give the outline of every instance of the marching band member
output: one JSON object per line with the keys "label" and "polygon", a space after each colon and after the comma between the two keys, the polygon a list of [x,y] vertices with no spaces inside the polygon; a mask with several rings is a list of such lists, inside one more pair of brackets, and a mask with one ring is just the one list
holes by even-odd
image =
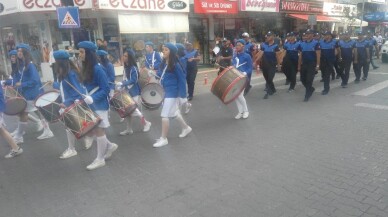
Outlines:
{"label": "marching band member", "polygon": [[167,145],[168,143],[167,137],[169,128],[169,118],[176,118],[179,122],[182,128],[182,133],[178,136],[181,138],[186,137],[193,129],[185,122],[180,113],[178,106],[179,100],[178,98],[182,98],[186,97],[186,81],[184,73],[182,68],[176,55],[177,53],[177,48],[174,44],[170,43],[166,43],[163,48],[163,61],[157,75],[160,79],[161,84],[165,91],[165,97],[161,114],[162,120],[162,129],[161,136],[153,146],[154,147],[161,147]]}
{"label": "marching band member", "polygon": [[340,70],[341,81],[342,79],[341,87],[346,88],[348,83],[351,64],[352,63],[354,50],[355,42],[351,39],[348,31],[345,31],[343,35],[343,39],[340,40],[338,44],[339,46],[339,50],[338,48],[339,54],[339,61]]}
{"label": "marching band member", "polygon": [[27,127],[28,115],[29,112],[37,112],[41,120],[44,130],[42,134],[36,139],[43,139],[50,138],[54,136],[48,125],[47,121],[42,118],[34,105],[34,101],[37,96],[43,91],[42,86],[38,72],[35,66],[31,60],[30,48],[28,44],[20,44],[16,46],[17,51],[17,55],[16,66],[17,71],[12,78],[5,81],[5,85],[15,86],[16,90],[23,95],[27,102],[27,106],[24,112],[19,115],[19,121],[17,131],[14,137],[16,143],[19,144],[24,142],[23,136],[26,128]]}
{"label": "marching band member", "polygon": [[[116,86],[118,90],[122,90],[123,88],[127,88],[130,95],[137,104],[140,104],[140,85],[138,84],[139,72],[136,62],[135,58],[135,54],[132,49],[128,49],[124,52],[123,56],[124,68],[125,70],[123,82],[117,82]],[[123,135],[133,134],[132,124],[132,117],[140,117],[141,123],[144,127],[142,132],[148,132],[151,126],[151,122],[147,121],[144,116],[137,107],[131,115],[127,117],[127,127],[125,131],[120,132],[120,135],[125,136]]]}
{"label": "marching band member", "polygon": [[287,34],[287,42],[285,42],[284,46],[283,46],[285,54],[283,60],[282,69],[287,78],[287,82],[288,80],[290,84],[288,91],[289,93],[294,91],[294,90],[296,83],[296,76],[298,69],[298,49],[300,42],[296,41],[295,32],[291,32]]}
{"label": "marching band member", "polygon": [[201,58],[200,57],[199,52],[195,49],[194,49],[192,44],[190,42],[186,42],[185,47],[186,45],[186,51],[185,49],[186,57],[188,60],[186,69],[187,73],[186,78],[187,82],[188,94],[188,98],[187,96],[188,101],[191,101],[193,97],[195,84],[195,80],[197,75],[198,69],[197,65]]}
{"label": "marching band member", "polygon": [[8,131],[4,126],[3,112],[5,108],[5,102],[2,88],[0,88],[0,134],[10,146],[11,148],[10,152],[4,157],[7,158],[12,158],[23,153],[23,149],[18,146]]}
{"label": "marching band member", "polygon": [[[178,48],[177,55],[180,63],[183,69],[185,76],[187,76],[187,64],[188,60],[185,54],[185,49],[184,45],[180,43],[176,43],[176,47]],[[179,102],[181,110],[182,109],[184,109],[184,113],[187,114],[188,114],[191,108],[192,104],[188,102],[187,98],[185,96],[184,98],[180,98],[180,102]]]}
{"label": "marching band member", "polygon": [[[62,50],[58,50],[53,53],[54,58],[56,63],[54,69],[57,75],[57,82],[52,83],[54,88],[60,90],[60,92],[62,99],[61,109],[60,113],[62,113],[64,108],[68,107],[77,101],[83,98],[80,93],[85,94],[84,88],[82,88],[78,77],[79,72],[77,67],[73,62],[69,60],[70,55],[66,51]],[[68,141],[68,148],[61,154],[60,159],[66,159],[77,155],[77,152],[74,147],[75,143],[75,137],[70,130],[66,130],[67,137]]]}
{"label": "marching band member", "polygon": [[108,58],[107,59],[108,53],[104,50],[97,50],[96,53],[99,59],[101,64],[105,70],[105,71],[107,75],[110,89],[109,96],[110,98],[113,97],[114,93],[115,85],[115,72],[113,64],[110,62]]}
{"label": "marching band member", "polygon": [[330,31],[326,31],[322,34],[324,35],[324,39],[319,42],[320,43],[321,51],[321,62],[320,60],[322,75],[323,75],[324,89],[321,93],[323,95],[327,95],[330,89],[330,76],[335,77],[334,66],[336,59],[337,54],[338,42],[334,39],[333,38],[332,34]]}
{"label": "marching band member", "polygon": [[[251,56],[244,51],[244,48],[245,42],[243,39],[239,39],[236,43],[235,48],[236,49],[236,53],[232,60],[232,62],[233,66],[241,72],[249,77],[252,72],[253,65]],[[235,117],[235,119],[237,119],[244,118],[244,119],[248,118],[249,114],[249,113],[246,101],[244,96],[244,92],[242,92],[236,99],[236,104],[238,109],[238,113]]]}
{"label": "marching band member", "polygon": [[85,95],[84,101],[90,106],[93,111],[97,113],[102,120],[98,126],[91,133],[95,134],[97,142],[97,155],[95,160],[91,164],[87,166],[88,170],[96,169],[105,165],[105,159],[109,159],[114,151],[119,147],[116,144],[112,143],[107,139],[105,131],[110,125],[108,118],[108,113],[109,105],[108,101],[109,89],[108,80],[106,74],[100,64],[98,63],[96,53],[97,46],[93,43],[89,41],[83,41],[78,43],[79,53],[79,57],[82,62],[82,80],[84,87],[85,85],[87,95]]}
{"label": "marching band member", "polygon": [[162,60],[158,52],[154,51],[154,44],[151,42],[149,41],[145,43],[146,55],[145,64],[146,68],[153,70],[158,70]]}
{"label": "marching band member", "polygon": [[363,76],[362,80],[366,80],[368,76],[370,60],[372,54],[370,52],[370,48],[369,41],[366,40],[363,32],[359,31],[358,33],[357,31],[358,38],[355,42],[354,57],[353,67],[356,79],[355,78],[355,83],[359,83],[360,82],[361,74],[361,70],[362,68]]}

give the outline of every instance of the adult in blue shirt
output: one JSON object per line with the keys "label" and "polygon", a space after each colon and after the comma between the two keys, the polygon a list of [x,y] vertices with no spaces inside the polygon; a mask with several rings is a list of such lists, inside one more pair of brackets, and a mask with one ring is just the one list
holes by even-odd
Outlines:
{"label": "adult in blue shirt", "polygon": [[145,64],[146,68],[157,71],[159,68],[162,61],[161,57],[160,57],[159,53],[154,50],[154,44],[151,42],[149,41],[145,43],[146,54],[145,59]]}
{"label": "adult in blue shirt", "polygon": [[376,65],[375,64],[373,60],[373,55],[375,50],[377,59],[379,59],[379,49],[378,44],[376,40],[373,36],[371,32],[369,31],[368,30],[366,39],[369,43],[369,47],[370,59],[370,64],[372,65],[373,69],[376,69],[380,67]]}
{"label": "adult in blue shirt", "polygon": [[266,93],[263,99],[267,99],[269,95],[273,95],[276,91],[273,80],[276,72],[276,68],[278,67],[280,71],[281,59],[281,53],[279,47],[275,42],[274,44],[274,33],[270,31],[266,34],[266,42],[265,42],[261,44],[260,49],[262,53],[263,54],[259,56],[258,61],[262,63],[260,65],[263,72],[263,75],[266,81]]}
{"label": "adult in blue shirt", "polygon": [[337,40],[333,39],[332,35],[330,31],[326,31],[322,34],[324,35],[324,39],[320,41],[321,55],[321,62],[320,60],[322,73],[323,76],[324,88],[321,94],[323,95],[327,95],[330,89],[330,76],[334,73],[334,64],[336,60],[337,50],[338,45],[337,44]]}
{"label": "adult in blue shirt", "polygon": [[[139,105],[141,104],[140,99],[140,91],[141,93],[139,82],[139,70],[137,66],[135,57],[135,53],[132,49],[128,49],[124,51],[123,56],[124,70],[123,81],[116,84],[116,86],[119,90],[126,89],[135,102]],[[126,129],[119,134],[123,136],[126,135],[133,134],[132,123],[132,117],[139,117],[140,121],[143,126],[143,132],[148,132],[151,126],[151,122],[147,121],[143,115],[137,107],[130,115],[126,117],[127,123]]]}
{"label": "adult in blue shirt", "polygon": [[351,64],[353,60],[353,55],[354,51],[355,43],[354,41],[350,39],[350,35],[347,31],[343,33],[342,38],[339,42],[338,44],[339,48],[338,50],[339,54],[339,68],[341,80],[342,80],[341,87],[346,88],[348,83]]}
{"label": "adult in blue shirt", "polygon": [[[238,70],[244,74],[248,76],[252,74],[253,65],[251,56],[250,56],[245,52],[244,51],[244,40],[241,39],[236,42],[236,54],[233,56],[232,61],[233,66]],[[235,101],[238,109],[238,113],[235,117],[235,119],[239,119],[241,118],[245,119],[249,117],[249,113],[246,101],[243,93],[240,93],[240,94],[236,99]]]}
{"label": "adult in blue shirt", "polygon": [[198,70],[197,65],[200,60],[200,56],[198,51],[192,47],[194,46],[189,42],[188,41],[185,45],[186,49],[185,52],[187,60],[187,77],[186,77],[188,89],[188,101],[191,101],[193,98],[194,91],[195,81],[197,74]]}
{"label": "adult in blue shirt", "polygon": [[[57,81],[53,83],[53,88],[60,90],[62,101],[61,107],[64,108],[68,107],[78,100],[78,101],[83,99],[83,95],[80,95],[85,93],[85,91],[82,87],[79,80],[79,71],[73,62],[69,60],[70,56],[67,51],[61,50],[57,50],[53,54],[55,60],[54,69],[57,75]],[[68,142],[68,146],[66,150],[61,154],[60,159],[66,159],[77,155],[77,151],[75,149],[75,137],[71,131],[68,128],[66,131]],[[59,111],[63,113],[63,110]]]}
{"label": "adult in blue shirt", "polygon": [[192,129],[185,121],[180,113],[178,106],[180,99],[186,97],[186,81],[184,72],[182,68],[179,63],[177,56],[177,48],[174,44],[170,43],[166,43],[163,47],[163,61],[157,75],[160,79],[160,82],[164,89],[165,93],[165,97],[161,113],[162,122],[162,126],[161,137],[153,145],[153,147],[161,147],[167,145],[168,141],[167,137],[169,129],[169,119],[176,118],[180,124],[182,129],[181,133],[178,137],[182,138],[186,137],[192,130]]}
{"label": "adult in blue shirt", "polygon": [[358,38],[355,42],[354,58],[353,67],[356,79],[355,78],[355,83],[359,83],[361,76],[361,69],[363,72],[363,80],[366,80],[368,76],[369,68],[370,55],[369,42],[364,38],[364,34],[360,31],[357,33],[358,37]]}
{"label": "adult in blue shirt", "polygon": [[315,90],[315,89],[312,85],[317,70],[319,70],[320,58],[321,52],[319,42],[313,40],[313,36],[314,32],[310,29],[307,29],[305,33],[306,37],[306,40],[300,43],[298,50],[302,53],[299,56],[299,63],[300,67],[298,67],[300,70],[301,81],[304,86],[306,90],[304,100],[306,103],[310,98]]}
{"label": "adult in blue shirt", "polygon": [[[185,54],[185,47],[184,45],[180,43],[176,43],[177,51],[177,56],[182,67],[184,71],[185,76],[187,76],[187,64],[188,60]],[[181,109],[183,109],[185,114],[188,114],[191,108],[192,104],[189,102],[188,101],[187,97],[183,98],[180,98],[180,100],[179,104],[181,105]]]}
{"label": "adult in blue shirt", "polygon": [[[89,41],[83,41],[78,43],[79,53],[79,57],[83,65],[81,73],[82,82],[86,90],[87,95],[84,96],[84,100],[90,107],[101,119],[100,124],[88,135],[91,136],[96,135],[97,145],[97,156],[91,164],[87,166],[88,170],[96,169],[105,165],[105,160],[111,157],[112,153],[116,150],[118,146],[107,139],[105,131],[110,125],[108,118],[108,110],[109,108],[108,97],[110,90],[106,74],[102,67],[98,62],[96,54],[97,46],[93,43]],[[90,138],[86,138],[87,141],[94,141]]]}
{"label": "adult in blue shirt", "polygon": [[287,34],[287,41],[283,46],[284,51],[285,53],[282,64],[282,70],[286,76],[287,80],[288,82],[289,80],[289,87],[288,92],[293,92],[296,84],[296,76],[298,69],[298,53],[299,53],[298,49],[300,42],[296,41],[295,32],[291,32]]}

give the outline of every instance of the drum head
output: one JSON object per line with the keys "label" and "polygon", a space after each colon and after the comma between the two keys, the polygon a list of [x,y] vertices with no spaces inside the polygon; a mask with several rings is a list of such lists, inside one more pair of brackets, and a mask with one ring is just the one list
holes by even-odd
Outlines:
{"label": "drum head", "polygon": [[36,99],[35,104],[36,107],[43,107],[48,105],[54,102],[56,102],[57,98],[60,96],[59,92],[55,91],[52,91],[45,93],[41,95]]}
{"label": "drum head", "polygon": [[225,92],[223,97],[223,101],[226,105],[227,104],[231,102],[236,98],[239,96],[239,95],[244,89],[246,85],[247,78],[246,77],[242,77],[233,81],[228,87]]}
{"label": "drum head", "polygon": [[153,105],[157,105],[162,103],[164,99],[165,94],[162,86],[156,83],[150,83],[146,85],[145,86],[142,91],[141,94],[142,101],[147,104]]}
{"label": "drum head", "polygon": [[16,115],[22,112],[26,109],[27,105],[27,103],[24,98],[18,97],[13,97],[15,98],[11,98],[7,100],[6,99],[6,104],[4,112],[4,114],[9,115]]}

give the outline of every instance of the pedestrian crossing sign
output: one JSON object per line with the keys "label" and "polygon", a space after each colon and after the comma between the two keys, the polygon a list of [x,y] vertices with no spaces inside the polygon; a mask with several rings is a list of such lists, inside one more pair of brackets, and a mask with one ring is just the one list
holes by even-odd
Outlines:
{"label": "pedestrian crossing sign", "polygon": [[58,7],[57,10],[58,24],[59,28],[80,28],[80,24],[79,9],[78,7]]}

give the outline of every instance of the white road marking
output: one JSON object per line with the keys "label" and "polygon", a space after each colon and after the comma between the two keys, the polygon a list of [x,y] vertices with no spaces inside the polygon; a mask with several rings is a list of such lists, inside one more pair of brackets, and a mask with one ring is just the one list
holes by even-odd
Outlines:
{"label": "white road marking", "polygon": [[374,93],[387,87],[388,87],[388,80],[381,82],[364,89],[360,91],[353,93],[353,95],[366,96],[368,96]]}
{"label": "white road marking", "polygon": [[384,105],[373,104],[365,103],[359,103],[355,104],[356,107],[360,107],[369,108],[383,110],[388,110],[388,106]]}

